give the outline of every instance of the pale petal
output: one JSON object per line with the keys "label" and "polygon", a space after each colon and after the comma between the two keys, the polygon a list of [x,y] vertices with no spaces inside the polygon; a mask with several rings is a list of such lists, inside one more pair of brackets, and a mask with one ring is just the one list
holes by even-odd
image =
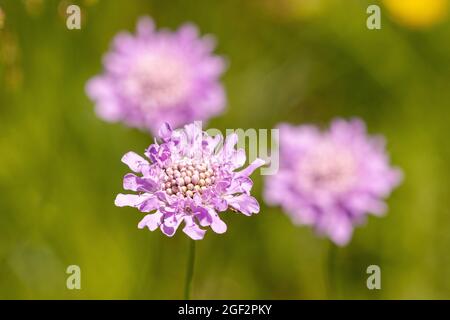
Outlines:
{"label": "pale petal", "polygon": [[138,173],[141,172],[141,167],[144,165],[149,165],[148,161],[143,158],[137,154],[133,152],[128,152],[122,157],[121,161],[129,166],[129,168],[133,171]]}
{"label": "pale petal", "polygon": [[151,231],[155,230],[161,225],[162,219],[163,214],[158,211],[154,213],[146,215],[138,224],[138,228],[142,229],[146,227]]}
{"label": "pale petal", "polygon": [[158,199],[154,196],[149,194],[140,195],[130,194],[118,194],[115,200],[115,205],[119,207],[129,206],[137,208],[142,212],[149,212],[154,210],[158,208],[160,203]]}
{"label": "pale petal", "polygon": [[264,165],[265,163],[265,161],[259,158],[257,158],[246,168],[236,173],[238,175],[236,175],[237,177],[244,176],[249,176],[258,168]]}
{"label": "pale petal", "polygon": [[144,201],[148,199],[148,195],[144,195],[126,194],[118,194],[116,197],[115,201],[115,205],[119,207],[129,206],[136,207]]}
{"label": "pale petal", "polygon": [[251,196],[245,194],[241,194],[241,195],[233,197],[232,198],[227,200],[229,206],[242,213],[249,216],[253,214],[254,213],[258,213],[260,209],[259,204],[255,198]]}

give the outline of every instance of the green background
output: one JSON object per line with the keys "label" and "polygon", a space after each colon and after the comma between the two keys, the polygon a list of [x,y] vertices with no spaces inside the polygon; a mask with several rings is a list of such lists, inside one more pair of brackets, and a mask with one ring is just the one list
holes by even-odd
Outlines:
{"label": "green background", "polygon": [[[317,236],[307,227],[295,227],[279,208],[265,207],[261,197],[263,178],[255,173],[254,193],[262,205],[260,214],[250,217],[228,213],[222,215],[229,228],[222,236],[207,231],[206,238],[198,243],[192,298],[217,299],[281,299],[360,298],[365,299],[450,298],[449,132],[450,70],[450,24],[446,21],[426,30],[412,30],[395,23],[382,6],[382,30],[366,29],[366,7],[374,1],[325,1],[320,11],[308,16],[296,16],[274,1],[216,1],[77,1],[83,11],[82,30],[68,30],[65,25],[64,9],[69,1],[0,0],[6,18],[0,37],[0,297],[6,299],[177,299],[182,298],[189,241],[181,231],[171,239],[159,233],[136,229],[141,214],[133,208],[116,208],[113,203],[116,194],[121,191],[122,177],[128,170],[119,160],[129,149],[140,153],[153,141],[149,134],[117,124],[105,123],[94,115],[92,102],[86,97],[84,89],[87,79],[101,71],[101,57],[118,31],[133,31],[137,17],[151,15],[160,27],[176,28],[187,20],[196,23],[202,32],[214,34],[219,42],[216,52],[229,59],[229,68],[222,78],[228,97],[228,112],[210,121],[210,128],[271,128],[280,122],[326,124],[335,117],[360,116],[367,122],[370,133],[380,133],[386,136],[393,163],[404,170],[405,180],[389,199],[389,213],[383,218],[369,217],[367,225],[357,228],[350,244],[343,248],[333,248],[328,240]],[[382,289],[370,291],[366,286],[366,267],[372,264],[380,265],[382,273]],[[65,269],[72,264],[81,266],[81,290],[67,290]]]}

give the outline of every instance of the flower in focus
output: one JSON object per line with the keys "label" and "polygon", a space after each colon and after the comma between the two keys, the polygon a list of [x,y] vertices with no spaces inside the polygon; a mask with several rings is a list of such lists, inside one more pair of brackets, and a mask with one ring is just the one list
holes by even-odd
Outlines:
{"label": "flower in focus", "polygon": [[402,175],[398,169],[391,168],[385,150],[383,137],[368,137],[363,121],[357,119],[349,121],[339,119],[332,122],[330,129],[324,133],[314,126],[307,125],[295,127],[287,124],[280,125],[280,169],[276,175],[268,176],[266,180],[265,199],[269,204],[282,206],[296,224],[313,226],[319,233],[327,236],[338,245],[346,245],[351,238],[354,226],[363,222],[368,213],[381,216],[386,210],[386,205],[382,200],[400,183]]}
{"label": "flower in focus", "polygon": [[210,136],[196,123],[185,125],[184,129],[173,131],[168,124],[164,124],[159,131],[161,142],[150,145],[145,154],[149,161],[132,152],[126,153],[121,160],[140,176],[130,173],[124,177],[123,185],[124,189],[133,191],[138,194],[119,194],[115,201],[116,206],[130,206],[147,213],[139,223],[138,228],[147,228],[153,231],[160,227],[162,232],[168,236],[173,236],[180,224],[184,222],[183,231],[194,240],[203,239],[206,230],[201,227],[210,227],[215,233],[224,233],[227,228],[226,224],[221,220],[218,213],[229,209],[248,216],[259,212],[259,205],[256,199],[249,194],[253,184],[249,176],[254,170],[264,164],[263,160],[257,159],[244,169],[239,171],[234,171],[243,166],[246,160],[244,149],[235,150],[238,135],[234,134],[227,136],[222,148],[218,148],[222,141],[222,135]]}
{"label": "flower in focus", "polygon": [[431,26],[443,20],[447,14],[448,10],[448,0],[384,0],[384,4],[390,13],[397,22],[404,25],[415,28],[422,28]]}
{"label": "flower in focus", "polygon": [[225,106],[225,93],[218,79],[226,67],[223,58],[211,54],[216,44],[211,36],[199,37],[196,27],[189,24],[182,26],[177,32],[156,31],[151,18],[141,18],[138,23],[136,36],[123,32],[114,39],[112,48],[104,58],[105,72],[89,81],[87,85],[87,94],[96,104],[96,113],[105,120],[112,122],[121,121],[130,126],[149,130],[156,134],[160,126],[166,121],[176,128],[195,120],[206,120],[222,112]]}

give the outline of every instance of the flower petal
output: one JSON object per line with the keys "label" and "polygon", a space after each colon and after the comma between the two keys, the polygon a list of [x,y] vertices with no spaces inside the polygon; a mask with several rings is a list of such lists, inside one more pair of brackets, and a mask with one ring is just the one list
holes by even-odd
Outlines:
{"label": "flower petal", "polygon": [[149,164],[148,161],[143,158],[137,154],[133,152],[128,152],[122,157],[121,161],[129,166],[130,169],[135,172],[140,173],[141,171],[141,167]]}
{"label": "flower petal", "polygon": [[238,141],[238,136],[236,133],[232,133],[226,137],[223,147],[220,153],[220,158],[221,156],[222,161],[225,161],[234,155],[235,151],[234,148]]}
{"label": "flower petal", "polygon": [[139,223],[138,226],[139,229],[143,229],[144,227],[148,227],[149,230],[152,231],[156,230],[161,224],[162,222],[162,218],[163,214],[158,211],[154,213],[146,215]]}
{"label": "flower petal", "polygon": [[214,205],[214,208],[220,212],[225,211],[227,210],[228,206],[228,204],[226,200],[221,198],[214,198],[212,201]]}
{"label": "flower petal", "polygon": [[160,203],[158,199],[154,196],[150,194],[139,195],[131,194],[118,194],[115,200],[115,205],[119,207],[129,206],[137,208],[142,212],[149,212],[154,210],[158,208]]}
{"label": "flower petal", "polygon": [[227,193],[231,194],[240,193],[244,193],[249,194],[251,189],[252,189],[253,184],[252,180],[248,177],[244,176],[242,176],[232,180],[231,185],[227,188]]}
{"label": "flower petal", "polygon": [[212,222],[210,226],[215,233],[222,234],[226,232],[227,230],[227,225],[222,221],[217,213],[212,209],[208,209],[209,213],[212,218]]}
{"label": "flower petal", "polygon": [[115,205],[119,207],[129,206],[133,207],[137,207],[139,205],[144,201],[148,199],[148,195],[144,195],[126,194],[118,194],[116,197],[115,201]]}
{"label": "flower petal", "polygon": [[327,232],[329,236],[333,242],[340,246],[344,246],[349,242],[351,238],[353,233],[353,229],[351,221],[346,217],[342,215],[334,214],[332,218],[330,219],[328,228]]}
{"label": "flower petal", "polygon": [[223,138],[221,134],[217,134],[213,137],[206,137],[205,141],[206,143],[206,147],[208,150],[209,154],[213,154],[216,149],[216,148],[222,140]]}
{"label": "flower petal", "polygon": [[158,132],[158,136],[165,142],[169,141],[171,137],[173,131],[169,124],[166,122],[162,124]]}
{"label": "flower petal", "polygon": [[247,176],[251,175],[256,169],[264,165],[265,163],[265,161],[259,158],[257,158],[246,168],[236,173],[237,174],[236,177]]}
{"label": "flower petal", "polygon": [[233,168],[239,168],[243,166],[245,164],[246,158],[245,150],[243,149],[238,149],[233,155],[231,161],[233,164]]}
{"label": "flower petal", "polygon": [[145,152],[146,156],[154,163],[158,163],[161,164],[169,159],[171,154],[170,150],[167,144],[158,145],[157,143],[150,145],[148,149]]}
{"label": "flower petal", "polygon": [[172,237],[175,233],[182,221],[182,219],[178,219],[175,224],[176,225],[171,226],[167,226],[165,223],[161,224],[160,228],[162,232],[166,235],[170,237]]}
{"label": "flower petal", "polygon": [[153,196],[151,197],[140,204],[138,208],[140,212],[150,212],[160,207],[160,202],[157,197]]}
{"label": "flower petal", "polygon": [[233,197],[232,198],[227,200],[228,204],[233,208],[238,211],[248,216],[252,215],[254,213],[258,213],[260,209],[258,201],[253,197],[245,194],[241,194],[241,195]]}
{"label": "flower petal", "polygon": [[146,16],[145,17],[141,17],[138,21],[136,29],[137,29],[137,34],[141,37],[149,37],[153,34],[155,27],[154,23],[152,19]]}

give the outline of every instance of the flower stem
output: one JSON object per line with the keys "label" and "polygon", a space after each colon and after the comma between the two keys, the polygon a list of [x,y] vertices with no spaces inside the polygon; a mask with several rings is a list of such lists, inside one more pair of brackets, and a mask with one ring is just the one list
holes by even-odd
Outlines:
{"label": "flower stem", "polygon": [[189,253],[186,272],[186,277],[184,295],[184,299],[186,300],[190,300],[191,287],[193,275],[194,274],[195,254],[195,242],[194,240],[190,240],[189,249]]}
{"label": "flower stem", "polygon": [[338,292],[337,273],[337,257],[338,249],[335,244],[331,243],[330,244],[328,249],[327,260],[327,271],[328,277],[327,275],[328,285],[328,299],[334,299],[338,296]]}

